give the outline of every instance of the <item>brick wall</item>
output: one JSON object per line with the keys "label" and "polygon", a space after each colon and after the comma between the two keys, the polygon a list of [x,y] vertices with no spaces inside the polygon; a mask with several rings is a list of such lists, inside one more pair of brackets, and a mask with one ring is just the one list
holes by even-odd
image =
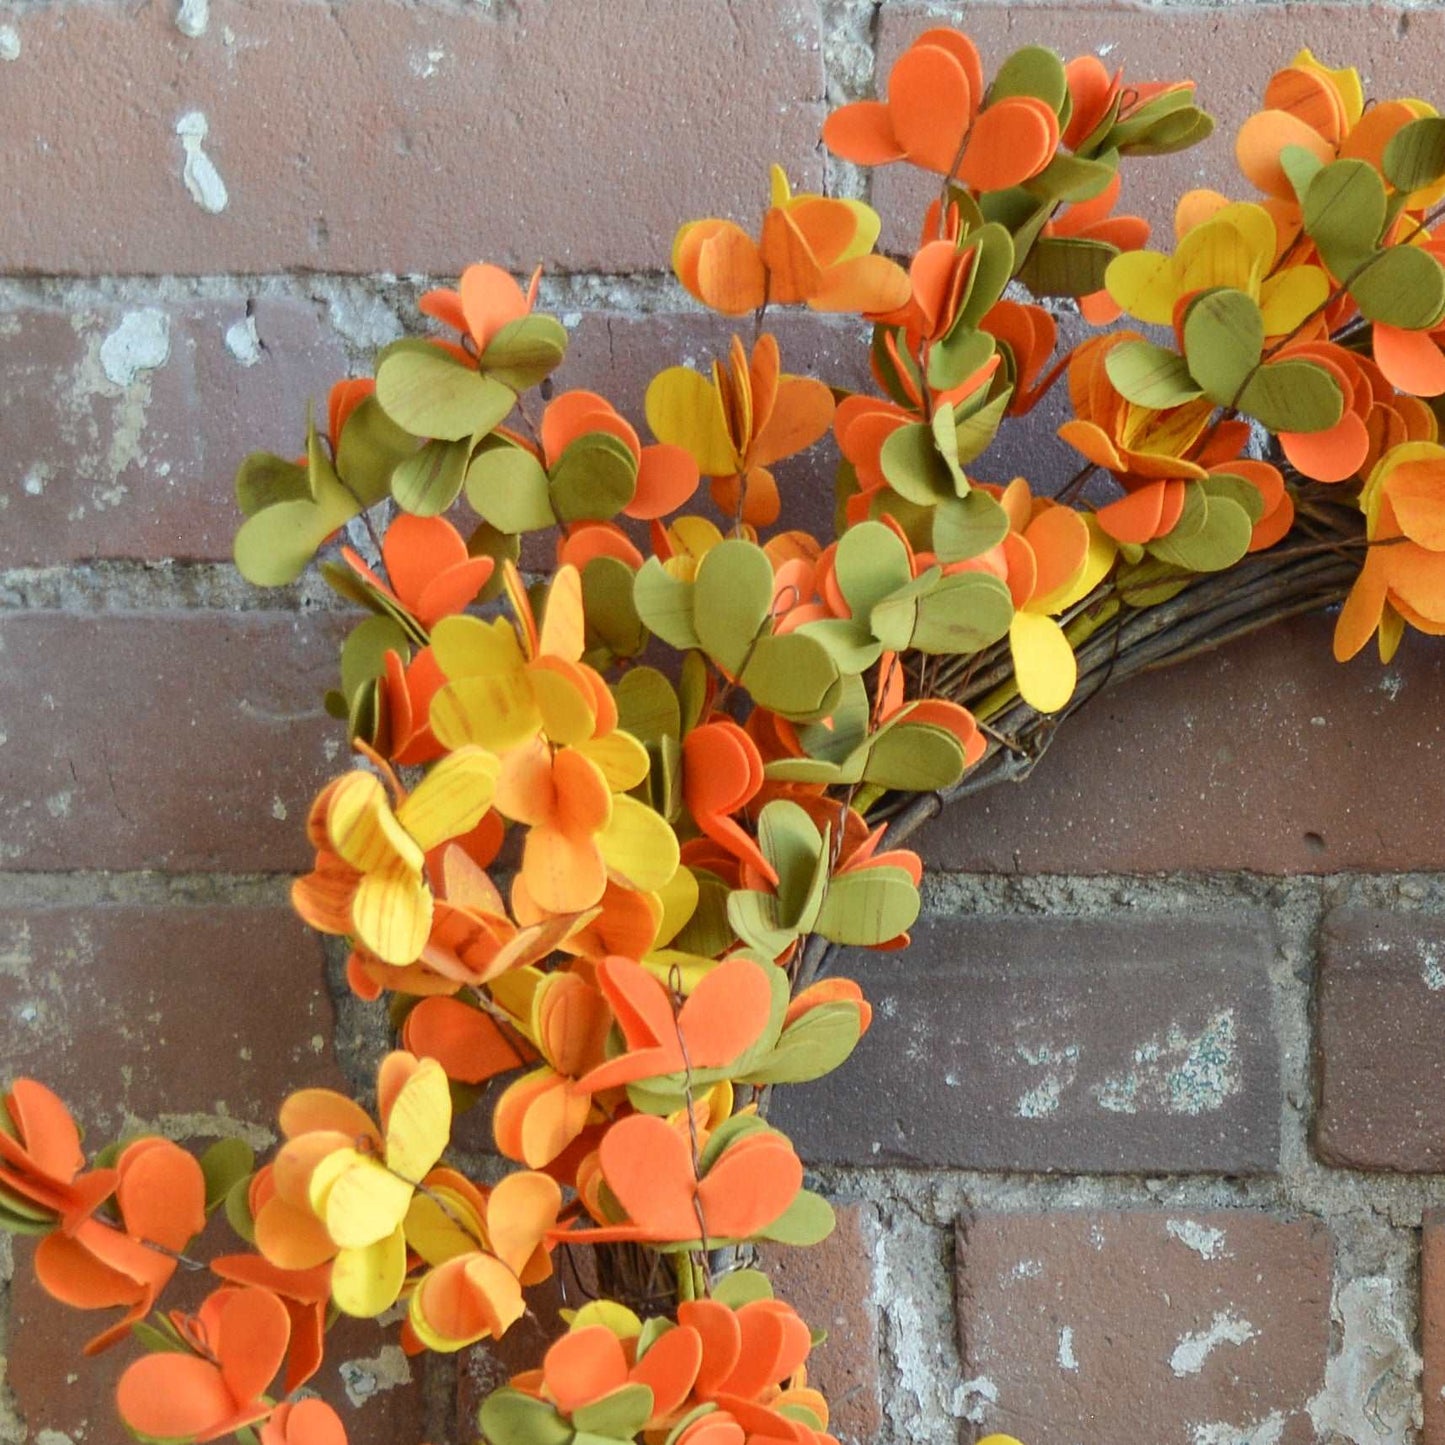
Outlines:
{"label": "brick wall", "polygon": [[[466,0],[461,3],[5,0],[0,11],[0,1013],[2,1071],[39,1073],[68,1095],[97,1138],[143,1123],[193,1140],[238,1132],[264,1145],[278,1099],[298,1084],[360,1082],[384,1040],[285,906],[286,878],[306,861],[301,822],[309,795],[338,760],[338,729],[321,711],[339,620],[317,586],[255,594],[229,571],[230,474],[249,447],[294,448],[307,397],[413,323],[418,291],[475,258],[549,267],[543,294],[574,334],[568,381],[602,389],[635,416],[652,370],[709,354],[724,334],[658,270],[682,218],[756,212],[775,156],[800,184],[860,187],[814,145],[826,104],[855,96],[940,6],[828,0]],[[878,1022],[848,1069],[780,1105],[827,1190],[847,1204],[833,1244],[775,1261],[798,1303],[835,1335],[820,1371],[848,1442],[949,1441],[1000,1428],[1038,1445],[1143,1437],[1174,1445],[1275,1445],[1320,1440],[1445,1443],[1445,859],[1440,797],[1445,652],[1413,639],[1394,668],[1329,662],[1326,623],[1304,622],[1099,700],[1065,731],[1027,785],[976,798],[932,826],[926,920],[911,954],[858,961]],[[1026,40],[1104,51],[1138,75],[1196,74],[1205,103],[1237,122],[1274,66],[1306,43],[1382,88],[1439,96],[1442,10],[1242,5],[1198,10],[974,6],[964,19],[991,58]],[[105,1396],[117,1363],[78,1364],[86,1328],[37,1297],[23,1245],[0,1257],[1,1440],[67,1445],[119,1439]],[[412,1366],[372,1331],[350,1330],[320,1384],[348,1412],[356,1445],[470,1441],[470,1412],[501,1366],[484,1355]],[[848,384],[861,369],[849,328],[790,318],[781,325],[787,363]],[[1134,192],[1157,218],[1185,184],[1231,184],[1227,141],[1133,174]],[[1047,485],[1066,464],[1043,428],[1010,443],[1006,461]],[[829,509],[826,457],[787,477],[814,525]],[[915,197],[885,173],[872,199],[910,218]]]}

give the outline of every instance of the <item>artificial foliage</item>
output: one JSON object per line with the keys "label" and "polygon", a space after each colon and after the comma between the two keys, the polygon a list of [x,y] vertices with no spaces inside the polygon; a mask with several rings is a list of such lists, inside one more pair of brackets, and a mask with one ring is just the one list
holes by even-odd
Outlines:
{"label": "artificial foliage", "polygon": [[[822,130],[831,153],[862,167],[909,165],[938,183],[910,256],[879,253],[880,217],[860,200],[796,193],[775,166],[761,217],[684,223],[670,258],[679,283],[741,330],[706,369],[663,365],[646,390],[646,436],[605,397],[565,386],[566,329],[537,309],[538,285],[481,262],[420,303],[433,327],[382,350],[373,377],[339,381],[296,457],[250,456],[237,477],[236,565],[257,586],[286,585],[313,565],[357,612],[328,701],[356,756],[315,800],[306,823],[316,862],[292,893],[306,923],[347,943],[350,989],[389,1014],[398,1038],[365,1102],[309,1088],[284,1103],[273,1158],[226,1140],[197,1157],[159,1137],[129,1138],[88,1157],[68,1110],[41,1082],[15,1080],[0,1106],[0,1225],[38,1238],[33,1266],[55,1299],[98,1316],[91,1349],[140,1347],[117,1391],[119,1417],[140,1440],[342,1445],[342,1420],[307,1393],[338,1315],[377,1319],[413,1354],[497,1341],[526,1313],[528,1292],[591,1246],[599,1285],[539,1360],[485,1400],[477,1426],[488,1445],[824,1445],[830,1408],[807,1374],[821,1339],[755,1267],[754,1245],[816,1245],[834,1225],[790,1141],[766,1120],[770,1091],[842,1066],[871,1022],[868,1000],[832,966],[840,948],[904,949],[919,911],[920,859],[902,843],[947,798],[1031,769],[1055,727],[1102,686],[1301,611],[1339,603],[1335,656],[1445,630],[1445,241],[1445,120],[1423,101],[1365,96],[1358,75],[1302,53],[1275,75],[1234,143],[1243,183],[1180,197],[1171,238],[1118,209],[1123,170],[1210,134],[1189,82],[1152,83],[1026,45],[987,78],[967,36],[938,27],[899,57],[880,97],[841,106]],[[855,315],[868,327],[873,388],[854,395],[792,371],[768,321],[786,305]],[[995,434],[1059,387],[1071,403],[1058,435],[1079,454],[1079,472],[1054,494],[989,466]],[[831,437],[839,456],[833,535],[799,531],[791,459]],[[197,1311],[167,1309],[166,1288],[217,1210],[239,1238]],[[485,1108],[506,1173],[486,1184],[447,1162],[454,1117]],[[1061,347],[1062,314],[1095,330]]]}

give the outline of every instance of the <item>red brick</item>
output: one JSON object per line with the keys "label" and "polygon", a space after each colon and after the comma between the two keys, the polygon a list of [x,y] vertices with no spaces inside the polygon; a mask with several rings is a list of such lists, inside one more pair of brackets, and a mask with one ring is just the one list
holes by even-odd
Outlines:
{"label": "red brick", "polygon": [[[1357,65],[1373,98],[1419,95],[1438,102],[1441,96],[1438,56],[1445,41],[1445,17],[1436,12],[1379,6],[1250,4],[1234,6],[1157,8],[1088,3],[1068,6],[1045,4],[978,4],[942,22],[937,7],[915,4],[882,7],[878,36],[880,94],[892,63],[916,34],[939,23],[956,23],[977,41],[989,74],[1008,53],[1026,44],[1046,44],[1066,57],[1095,52],[1112,68],[1123,67],[1126,81],[1196,79],[1198,103],[1217,118],[1216,132],[1206,143],[1174,157],[1125,159],[1121,210],[1145,215],[1164,244],[1172,234],[1173,205],[1184,191],[1203,186],[1246,199],[1256,195],[1233,161],[1234,136],[1240,123],[1258,108],[1267,79],[1307,45],[1331,65]],[[915,246],[924,209],[938,184],[896,165],[877,172],[872,201],[885,217],[885,242],[907,250]]]}
{"label": "red brick", "polygon": [[[324,399],[331,381],[346,373],[346,355],[313,308],[297,302],[261,299],[251,307],[258,350],[235,355],[225,341],[229,328],[246,323],[247,303],[240,295],[232,301],[91,308],[76,313],[33,307],[0,318],[0,396],[10,441],[0,460],[0,565],[42,565],[97,558],[228,559],[239,517],[230,488],[237,464],[249,450],[267,449],[292,456],[302,449],[307,398]],[[126,353],[128,337],[147,343]]]}
{"label": "red brick", "polygon": [[1423,1363],[1422,1387],[1423,1415],[1422,1445],[1441,1445],[1445,1440],[1445,1210],[1431,1210],[1426,1212],[1422,1230],[1420,1322]]}
{"label": "red brick", "polygon": [[[709,214],[756,216],[767,199],[767,164],[780,158],[798,182],[819,186],[823,75],[817,6],[809,0],[769,0],[733,8],[702,0],[661,0],[625,9],[519,0],[495,7],[321,6],[290,0],[212,0],[207,33],[192,40],[176,31],[172,6],[47,8],[14,17],[21,53],[7,65],[0,128],[29,142],[9,145],[0,159],[0,191],[8,198],[0,235],[6,270],[97,273],[341,271],[449,274],[479,256],[527,270],[536,263],[581,270],[663,269],[680,222]],[[225,184],[226,208],[208,213],[186,191],[178,122],[194,112],[206,126],[202,149]]]}
{"label": "red brick", "polygon": [[12,908],[0,911],[0,974],[6,978],[0,1040],[3,1078],[32,1074],[62,1094],[93,1138],[102,1141],[122,1128],[126,1119],[223,1115],[269,1130],[284,1096],[305,1085],[346,1087],[331,1050],[335,1016],[327,990],[321,941],[283,906],[102,904],[89,907]]}
{"label": "red brick", "polygon": [[[99,1357],[82,1358],[82,1344],[111,1320],[114,1311],[84,1312],[64,1307],[45,1294],[34,1280],[29,1243],[19,1243],[11,1295],[11,1330],[8,1345],[8,1382],[31,1440],[47,1440],[46,1430],[78,1442],[117,1442],[129,1439],[114,1410],[113,1387],[124,1367],[141,1352],[125,1343]],[[426,1412],[421,1380],[422,1362],[398,1360],[397,1330],[342,1317],[328,1334],[325,1363],[307,1387],[331,1402],[344,1419],[350,1445],[414,1445],[425,1438]],[[220,1282],[207,1273],[190,1274],[178,1272],[165,1296],[166,1307],[193,1308]],[[243,1248],[217,1218],[193,1252],[206,1259]],[[410,1381],[387,1388],[379,1381],[400,1366],[410,1370]],[[379,1373],[374,1366],[384,1350]],[[358,1403],[348,1397],[348,1383]]]}
{"label": "red brick", "polygon": [[1038,1445],[1061,1445],[1081,1439],[1146,1438],[1167,1445],[1195,1445],[1199,1440],[1262,1438],[1298,1445],[1316,1438],[1307,1407],[1322,1388],[1330,1344],[1331,1242],[1322,1223],[1253,1213],[1083,1212],[981,1216],[961,1225],[957,1280],[960,1337],[969,1416],[983,1433],[1002,1430]]}
{"label": "red brick", "polygon": [[906,957],[859,954],[842,959],[837,972],[858,979],[874,1006],[874,1024],[849,1061],[822,1082],[777,1091],[772,1114],[810,1164],[937,1166],[1015,1171],[1268,1173],[1277,1165],[1279,1101],[1267,971],[1272,952],[1272,925],[1263,913],[1099,917],[982,917],[922,920]]}
{"label": "red brick", "polygon": [[879,1319],[874,1292],[873,1267],[879,1227],[876,1212],[869,1204],[837,1204],[837,1230],[819,1246],[805,1249],[770,1246],[760,1250],[760,1263],[773,1282],[776,1295],[794,1306],[812,1328],[826,1330],[828,1338],[808,1360],[809,1383],[823,1392],[831,1409],[830,1430],[848,1445],[870,1445],[882,1432]]}
{"label": "red brick", "polygon": [[930,866],[957,870],[1069,873],[1242,870],[1270,873],[1419,870],[1445,868],[1445,837],[1431,808],[1421,806],[1420,782],[1445,768],[1439,700],[1445,693],[1445,649],[1413,634],[1388,670],[1367,654],[1341,668],[1330,656],[1331,619],[1289,621],[1179,667],[1136,679],[1093,700],[1066,723],[1030,778],[974,796],[952,807],[918,839]]}
{"label": "red brick", "polygon": [[1346,908],[1329,914],[1320,941],[1316,1020],[1318,1103],[1315,1146],[1326,1163],[1359,1168],[1435,1173],[1445,1169],[1445,1059],[1439,1044],[1445,1025],[1445,919],[1414,913]]}
{"label": "red brick", "polygon": [[336,676],[337,617],[215,612],[78,616],[51,612],[12,613],[0,620],[0,830],[0,858],[10,868],[33,870],[161,868],[173,871],[301,871],[312,859],[304,830],[306,807],[327,776],[345,766],[344,726],[324,714],[321,698]]}

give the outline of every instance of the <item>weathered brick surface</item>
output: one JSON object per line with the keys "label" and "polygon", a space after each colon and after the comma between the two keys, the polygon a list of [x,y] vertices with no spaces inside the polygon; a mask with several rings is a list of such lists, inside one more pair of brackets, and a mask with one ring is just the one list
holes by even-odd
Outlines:
{"label": "weathered brick surface", "polygon": [[345,1088],[331,1048],[336,1016],[326,989],[321,942],[283,907],[221,905],[109,905],[0,910],[0,977],[6,979],[0,1021],[0,1079],[33,1074],[61,1094],[93,1137],[102,1140],[132,1117],[153,1123],[165,1117],[184,1130],[188,1117],[222,1115],[268,1130],[285,1095],[308,1084]]}
{"label": "weathered brick surface", "polygon": [[[1008,54],[1024,44],[1046,44],[1067,57],[1088,53],[1103,55],[1109,67],[1123,68],[1126,81],[1196,79],[1198,102],[1219,122],[1212,138],[1174,157],[1126,159],[1121,211],[1141,213],[1153,223],[1158,241],[1170,242],[1174,201],[1189,188],[1205,186],[1247,199],[1255,194],[1233,161],[1233,137],[1240,123],[1258,108],[1267,79],[1306,45],[1328,58],[1326,64],[1358,66],[1371,95],[1379,99],[1440,93],[1438,56],[1445,41],[1445,16],[1430,10],[1404,10],[1388,6],[1246,4],[1157,8],[1089,3],[1068,6],[1049,4],[975,4],[940,21],[938,7],[923,4],[885,5],[880,12],[877,49],[880,93],[892,62],[918,33],[940,23],[956,23],[978,42],[987,74]],[[885,218],[885,243],[909,249],[916,245],[919,220],[937,185],[894,165],[878,172],[872,199]]]}
{"label": "weathered brick surface", "polygon": [[1422,1445],[1441,1445],[1445,1440],[1445,1211],[1435,1210],[1426,1212],[1421,1233],[1420,1328],[1423,1367],[1421,1385],[1423,1404]]}
{"label": "weathered brick surface", "polygon": [[[1445,694],[1445,648],[1413,635],[1389,669],[1367,654],[1342,667],[1330,656],[1331,619],[1313,618],[1282,624],[1179,667],[1143,677],[1093,700],[1066,722],[1032,776],[1020,786],[1001,786],[949,808],[916,844],[933,868],[1058,873],[1142,873],[1181,870],[1289,873],[1434,869],[1445,866],[1445,838],[1433,808],[1421,804],[1420,782],[1445,766],[1445,736],[1440,703]],[[1379,744],[1387,737],[1393,758],[1407,761],[1389,765]]]}
{"label": "weathered brick surface", "polygon": [[1118,1172],[1269,1172],[1277,1161],[1279,1104],[1276,1048],[1271,1029],[1266,969],[1272,950],[1270,919],[1261,913],[1141,918],[980,918],[924,920],[905,955],[854,955],[838,971],[859,980],[875,1007],[874,1025],[846,1066],[817,1084],[779,1091],[773,1114],[810,1163],[938,1165],[999,1170]]}
{"label": "weathered brick surface", "polygon": [[623,7],[526,0],[494,7],[318,6],[291,0],[211,0],[208,29],[194,40],[178,32],[172,6],[44,8],[10,12],[19,46],[0,93],[0,130],[17,139],[0,158],[0,190],[7,198],[0,245],[8,271],[256,273],[292,269],[447,273],[479,256],[526,269],[539,262],[583,270],[661,269],[679,223],[708,214],[754,214],[766,199],[768,163],[780,157],[797,180],[817,189],[823,77],[817,7],[808,0],[770,0],[732,8],[700,0],[637,0]]}
{"label": "weathered brick surface", "polygon": [[1323,1388],[1330,1341],[1331,1243],[1321,1223],[1249,1213],[1079,1212],[1020,1215],[985,1214],[961,1224],[958,1249],[959,1332],[970,1415],[982,1432],[1005,1431],[1037,1445],[1062,1445],[1082,1439],[1145,1438],[1167,1445],[1193,1445],[1200,1440],[1269,1440],[1296,1445],[1316,1438],[1308,1407]]}
{"label": "weathered brick surface", "polygon": [[[59,1441],[116,1443],[129,1439],[113,1407],[114,1384],[126,1365],[140,1353],[124,1344],[98,1358],[82,1358],[82,1345],[113,1318],[113,1311],[80,1312],[54,1302],[34,1281],[28,1242],[17,1246],[15,1280],[12,1286],[8,1381],[31,1441],[59,1445]],[[347,1428],[349,1445],[415,1445],[426,1438],[421,1362],[407,1360],[396,1341],[397,1330],[343,1317],[327,1336],[327,1360],[308,1386],[338,1409]],[[218,1281],[207,1273],[181,1272],[175,1278],[165,1297],[169,1306],[192,1309]],[[218,1217],[209,1227],[198,1252],[206,1258],[243,1249]]]}
{"label": "weathered brick surface", "polygon": [[808,1249],[770,1246],[760,1250],[760,1263],[773,1281],[776,1295],[793,1305],[812,1328],[826,1330],[828,1338],[809,1359],[809,1383],[822,1391],[831,1406],[830,1431],[849,1445],[873,1445],[882,1430],[879,1319],[872,1272],[880,1227],[875,1208],[864,1203],[836,1204],[837,1229],[822,1245]]}
{"label": "weathered brick surface", "polygon": [[40,612],[0,617],[0,859],[11,869],[141,869],[297,872],[310,864],[303,823],[308,802],[329,773],[344,764],[342,728],[322,711],[322,692],[333,683],[339,633],[335,617],[210,612],[87,616]]}
{"label": "weathered brick surface", "polygon": [[252,304],[248,327],[246,297],[224,302],[100,307],[75,313],[35,307],[0,315],[0,405],[6,420],[7,445],[0,457],[0,565],[43,565],[98,558],[228,559],[238,517],[231,486],[238,462],[249,450],[264,449],[291,456],[303,449],[306,400],[315,396],[322,417],[329,383],[347,372],[345,353],[316,310],[301,303],[261,298]]}
{"label": "weathered brick surface", "polygon": [[1316,1145],[1321,1158],[1332,1164],[1407,1172],[1445,1171],[1445,1053],[1440,1046],[1445,1029],[1445,919],[1422,914],[1346,908],[1329,914],[1320,939],[1316,1034],[1319,1105],[1316,1123]]}

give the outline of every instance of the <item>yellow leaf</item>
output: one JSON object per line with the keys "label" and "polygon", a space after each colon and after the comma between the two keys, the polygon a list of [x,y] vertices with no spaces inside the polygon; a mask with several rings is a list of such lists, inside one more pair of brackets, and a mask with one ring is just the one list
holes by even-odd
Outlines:
{"label": "yellow leaf", "polygon": [[439,689],[432,700],[429,717],[432,730],[445,747],[453,750],[473,743],[500,754],[535,736],[543,724],[532,681],[524,667],[512,672],[466,676]]}
{"label": "yellow leaf", "polygon": [[716,387],[700,374],[685,367],[672,367],[655,377],[646,391],[645,409],[649,426],[659,441],[681,447],[692,455],[705,475],[728,475],[736,472],[741,465],[729,434],[722,398]]}
{"label": "yellow leaf", "polygon": [[615,730],[605,736],[583,740],[576,744],[576,750],[597,766],[613,792],[626,792],[638,786],[647,776],[650,769],[650,759],[645,747],[630,734],[621,730]]}
{"label": "yellow leaf", "polygon": [[1105,274],[1105,284],[1110,297],[1128,314],[1142,321],[1164,325],[1171,323],[1176,286],[1170,258],[1158,252],[1139,250],[1120,254],[1110,261]]}
{"label": "yellow leaf", "polygon": [[1282,336],[1293,331],[1299,325],[1328,298],[1330,290],[1327,275],[1315,266],[1296,266],[1267,279],[1260,286],[1259,302],[1267,337]]}
{"label": "yellow leaf", "polygon": [[662,917],[653,946],[660,948],[670,943],[692,917],[698,905],[700,892],[696,877],[688,868],[680,866],[671,879],[655,892],[662,905]]}
{"label": "yellow leaf", "polygon": [[459,615],[440,619],[431,635],[431,647],[437,664],[449,678],[494,674],[519,670],[525,665],[525,659],[514,629],[504,618],[497,618],[488,623],[474,617]]}
{"label": "yellow leaf", "polygon": [[596,716],[591,697],[583,692],[568,675],[539,665],[530,670],[529,679],[543,731],[552,745],[573,746],[591,738],[596,726]]}
{"label": "yellow leaf", "polygon": [[[1233,208],[1227,207],[1209,221],[1193,230],[1179,243],[1174,260],[1174,298],[1213,287],[1228,287],[1252,293],[1265,263],[1248,235],[1231,221],[1224,219]],[[1273,259],[1272,239],[1269,246],[1269,260]],[[1172,319],[1172,315],[1163,319],[1165,323]]]}
{"label": "yellow leaf", "polygon": [[395,866],[366,874],[358,885],[352,901],[351,916],[357,939],[383,962],[400,966],[415,962],[425,946],[430,932],[433,909],[432,895],[422,877],[406,868]]}
{"label": "yellow leaf", "polygon": [[676,837],[666,820],[638,800],[624,794],[615,797],[612,819],[597,836],[597,843],[608,870],[624,879],[632,888],[642,891],[657,891],[671,879],[679,864],[679,849]]}
{"label": "yellow leaf", "polygon": [[439,761],[397,811],[397,819],[424,851],[428,852],[447,839],[460,836],[473,830],[480,822],[490,805],[500,770],[500,762],[494,754],[477,746],[463,746]]}
{"label": "yellow leaf", "polygon": [[341,1312],[355,1317],[374,1318],[394,1304],[401,1291],[406,1271],[406,1242],[399,1226],[393,1233],[363,1249],[343,1249],[334,1261],[331,1279],[332,1299]]}
{"label": "yellow leaf", "polygon": [[343,1249],[364,1249],[396,1231],[406,1213],[412,1194],[412,1186],[389,1172],[378,1160],[353,1149],[341,1149],[325,1158],[313,1172],[308,1192],[313,1211],[322,1219],[334,1243]]}
{"label": "yellow leaf", "polygon": [[1051,615],[1058,615],[1068,610],[1090,593],[1107,574],[1114,563],[1118,550],[1117,543],[1104,532],[1094,516],[1086,514],[1083,519],[1088,527],[1090,535],[1089,547],[1083,568],[1067,588],[1033,599],[1028,606],[1028,610]]}
{"label": "yellow leaf", "polygon": [[331,794],[326,813],[327,836],[336,853],[360,872],[398,865],[419,873],[424,863],[422,850],[406,833],[393,814],[386,794],[379,780],[369,773],[357,769],[340,779]]}
{"label": "yellow leaf", "polygon": [[423,1059],[396,1096],[386,1121],[386,1165],[405,1180],[417,1183],[434,1167],[449,1141],[452,1116],[451,1096],[446,1074],[440,1063],[433,1059]]}
{"label": "yellow leaf", "polygon": [[483,1223],[460,1193],[435,1184],[427,1194],[414,1194],[404,1221],[404,1232],[408,1245],[430,1265],[439,1265],[449,1259],[474,1251],[486,1237]]}
{"label": "yellow leaf", "polygon": [[642,1332],[642,1319],[624,1305],[613,1300],[597,1299],[589,1302],[576,1311],[569,1324],[569,1330],[574,1332],[592,1326],[604,1326],[621,1341],[637,1338]]}
{"label": "yellow leaf", "polygon": [[1019,610],[1010,626],[1010,644],[1020,695],[1031,706],[1043,713],[1057,712],[1067,704],[1073,693],[1077,677],[1077,665],[1073,652],[1058,623],[1045,615]]}

